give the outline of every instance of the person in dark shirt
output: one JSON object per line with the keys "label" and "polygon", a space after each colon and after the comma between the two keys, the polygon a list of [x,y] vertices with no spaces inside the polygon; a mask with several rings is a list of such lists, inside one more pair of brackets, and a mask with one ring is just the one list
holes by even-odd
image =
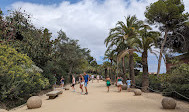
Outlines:
{"label": "person in dark shirt", "polygon": [[85,84],[84,84],[86,92],[85,94],[87,95],[88,93],[87,89],[87,85],[89,81],[89,75],[84,72],[84,76]]}

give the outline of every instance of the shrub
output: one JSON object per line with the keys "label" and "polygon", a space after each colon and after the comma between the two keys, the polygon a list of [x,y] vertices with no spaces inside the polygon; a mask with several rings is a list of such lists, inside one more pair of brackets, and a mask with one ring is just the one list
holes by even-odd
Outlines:
{"label": "shrub", "polygon": [[[48,87],[49,83],[48,79],[44,78],[33,66],[34,63],[32,61],[26,54],[23,54],[18,52],[13,48],[9,46],[5,45],[0,45],[0,98],[2,102],[12,101],[15,103],[16,101],[18,105],[21,103],[25,102],[28,97],[33,95],[45,88]],[[16,106],[10,104],[7,106],[9,107]]]}
{"label": "shrub", "polygon": [[[182,64],[178,65],[171,69],[171,70],[166,80],[165,81],[167,82],[166,87],[167,88],[163,91],[165,92],[176,91],[181,94],[187,97],[189,97],[189,64]],[[166,94],[169,96],[178,97],[176,98],[184,99],[183,97],[174,92],[170,94]]]}
{"label": "shrub", "polygon": [[136,75],[138,76],[135,76],[135,82],[136,86],[141,87],[142,87],[142,72],[140,72]]}

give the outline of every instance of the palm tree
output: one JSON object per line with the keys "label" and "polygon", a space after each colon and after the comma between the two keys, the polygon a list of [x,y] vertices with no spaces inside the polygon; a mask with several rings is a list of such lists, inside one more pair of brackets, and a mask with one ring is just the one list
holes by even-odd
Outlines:
{"label": "palm tree", "polygon": [[[128,17],[124,19],[126,19],[126,23],[122,22],[123,21],[118,21],[118,23],[117,23],[115,28],[111,29],[109,35],[105,40],[105,43],[107,47],[108,45],[108,49],[107,50],[112,48],[116,46],[117,48],[118,49],[122,51],[118,52],[119,53],[120,53],[125,50],[128,49],[132,49],[133,47],[132,45],[131,47],[131,43],[129,47],[128,41],[129,39],[134,38],[137,36],[137,32],[140,27],[140,26],[142,23],[142,21],[137,21],[139,20],[135,17],[137,16],[128,16]],[[133,54],[133,50],[129,50],[129,65],[130,77],[133,82],[134,83],[135,83],[134,66]],[[125,76],[125,69],[123,65],[123,73]],[[124,63],[124,56],[122,59],[122,63]],[[120,47],[121,49],[118,48]]]}
{"label": "palm tree", "polygon": [[111,66],[110,62],[109,61],[105,61],[105,63],[104,61],[102,67],[104,68],[105,76],[106,79],[109,73],[109,69]]}
{"label": "palm tree", "polygon": [[151,31],[149,31],[153,29],[147,25],[143,25],[140,30],[139,33],[139,35],[135,38],[129,40],[130,42],[128,43],[132,44],[133,47],[137,49],[137,51],[142,53],[142,63],[143,67],[142,84],[142,91],[144,91],[144,92],[148,90],[149,83],[148,68],[148,61],[147,63],[148,51],[149,51],[154,54],[154,51],[152,51],[152,46],[158,45],[157,44],[157,40],[160,36],[160,33],[159,32]]}
{"label": "palm tree", "polygon": [[109,61],[110,59],[111,67],[110,65],[110,70],[109,74],[112,81],[114,81],[114,78],[113,71],[114,73],[113,68],[113,62],[115,58],[115,51],[113,50],[109,50],[105,52],[105,55],[104,60],[108,59]]}

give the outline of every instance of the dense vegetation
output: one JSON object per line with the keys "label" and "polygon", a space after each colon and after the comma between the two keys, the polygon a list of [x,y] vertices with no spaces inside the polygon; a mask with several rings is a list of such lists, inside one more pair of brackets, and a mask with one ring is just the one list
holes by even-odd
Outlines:
{"label": "dense vegetation", "polygon": [[7,45],[0,45],[0,91],[0,97],[1,101],[5,102],[10,101],[9,103],[9,107],[14,106],[14,103],[17,102],[16,105],[22,104],[27,99],[24,99],[28,97],[34,95],[42,90],[47,88],[49,85],[49,80],[43,76],[40,72],[41,71],[38,67],[34,66],[34,62],[25,54],[20,53],[18,52],[13,48]]}
{"label": "dense vegetation", "polygon": [[[146,10],[144,14],[147,20],[145,21],[138,20],[136,16],[129,16],[125,18],[125,22],[121,21],[118,21],[115,27],[110,30],[109,36],[105,39],[105,43],[107,47],[107,51],[105,53],[105,57],[110,60],[111,64],[110,63],[109,69],[113,70],[112,73],[116,73],[114,72],[117,71],[117,75],[121,74],[125,82],[125,78],[129,77],[132,81],[134,87],[135,85],[140,88],[145,92],[150,91],[162,92],[166,95],[173,96],[178,98],[187,99],[178,94],[181,94],[188,97],[189,80],[188,79],[188,64],[176,63],[174,67],[166,74],[159,74],[162,57],[163,57],[166,64],[167,59],[171,57],[170,53],[171,54],[179,53],[186,54],[188,53],[188,47],[187,43],[189,39],[188,38],[189,36],[187,30],[189,28],[188,17],[189,19],[189,14],[184,12],[184,3],[180,0],[159,0],[153,3],[146,7]],[[158,65],[157,74],[149,75],[148,70],[148,52],[156,55],[156,57],[158,52],[159,53]],[[142,72],[134,72],[134,69],[138,69],[134,62],[135,58],[133,58],[133,52],[137,52],[137,54],[141,54],[141,60],[138,60],[138,68],[142,67]],[[154,25],[159,28],[162,33],[153,30],[149,25]],[[153,49],[153,48],[160,48],[160,53]],[[129,70],[124,67],[129,65]],[[121,60],[122,64],[120,66],[119,64]],[[118,70],[122,67],[122,71]]]}
{"label": "dense vegetation", "polygon": [[78,74],[88,70],[92,66],[98,66],[93,64],[97,62],[95,60],[90,54],[90,50],[86,48],[81,48],[77,40],[72,39],[66,36],[65,32],[61,30],[58,32],[58,36],[53,39],[52,35],[47,28],[37,28],[30,22],[31,16],[23,12],[17,11],[11,11],[7,16],[3,16],[2,11],[0,11],[0,73],[0,95],[1,103],[6,107],[11,108],[15,106],[23,103],[32,95],[36,95],[42,90],[47,89],[52,87],[54,83],[60,84],[60,80],[61,76],[64,76],[66,83],[70,83],[70,78],[72,74]]}

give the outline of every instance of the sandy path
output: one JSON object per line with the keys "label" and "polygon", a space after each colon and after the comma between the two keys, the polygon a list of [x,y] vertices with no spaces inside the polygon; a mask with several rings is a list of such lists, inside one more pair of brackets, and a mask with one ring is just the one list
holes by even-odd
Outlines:
{"label": "sandy path", "polygon": [[177,108],[174,110],[166,110],[162,109],[161,102],[161,101],[163,97],[161,95],[157,94],[150,93],[146,93],[141,96],[134,96],[133,92],[128,92],[124,91],[120,93],[117,92],[117,88],[115,86],[111,86],[109,94],[108,92],[107,94],[106,89],[105,82],[102,81],[98,84],[95,80],[94,83],[89,83],[88,87],[89,91],[89,95],[82,95],[80,94],[80,90],[78,84],[76,87],[76,92],[66,91],[61,95],[59,95],[56,99],[50,100],[46,100],[49,98],[45,96],[46,95],[42,96],[43,102],[43,104],[41,108],[37,109],[28,110],[26,106],[25,106],[12,110],[14,112],[189,112],[189,104],[187,103],[181,102],[177,102],[178,104]]}

